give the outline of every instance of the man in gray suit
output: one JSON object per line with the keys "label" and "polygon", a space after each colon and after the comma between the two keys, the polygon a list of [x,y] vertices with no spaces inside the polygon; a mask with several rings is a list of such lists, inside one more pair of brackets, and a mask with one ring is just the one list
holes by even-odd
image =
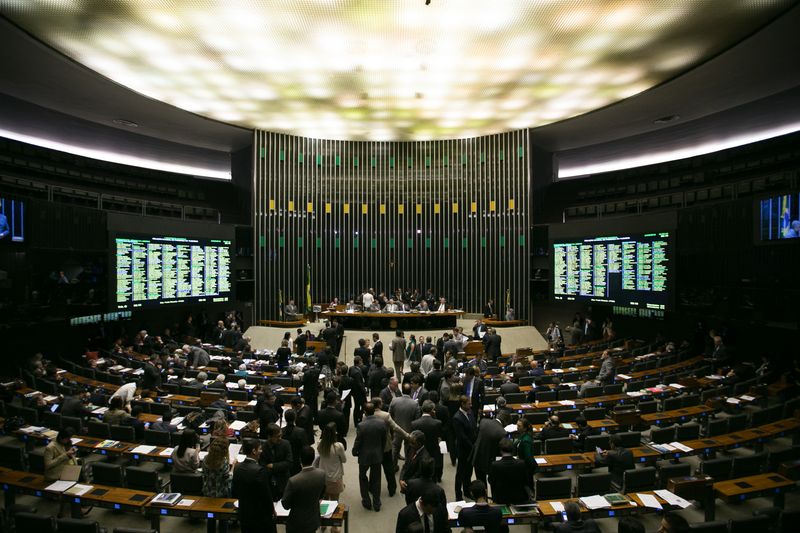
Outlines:
{"label": "man in gray suit", "polygon": [[284,490],[282,501],[283,507],[290,510],[286,525],[286,533],[314,533],[321,525],[319,504],[325,492],[326,482],[326,476],[323,470],[312,466],[315,456],[314,450],[309,446],[304,446],[300,453],[303,469],[289,479]]}
{"label": "man in gray suit", "polygon": [[366,402],[364,406],[364,417],[356,429],[357,433],[352,450],[353,455],[358,458],[359,472],[359,486],[363,506],[367,509],[374,509],[379,512],[381,508],[381,469],[387,435],[387,424],[375,415],[375,405],[371,402]]}
{"label": "man in gray suit", "polygon": [[298,308],[295,304],[294,300],[290,299],[285,306],[284,311],[285,318],[290,321],[298,319]]}
{"label": "man in gray suit", "polygon": [[[420,407],[417,401],[411,398],[411,391],[410,384],[406,383],[402,388],[402,396],[394,398],[389,407],[389,413],[391,417],[396,423],[400,427],[407,433],[412,432],[412,422],[420,417]],[[393,446],[393,459],[394,465],[397,465],[401,446],[404,440],[397,432],[394,437]]]}
{"label": "man in gray suit", "polygon": [[494,418],[483,418],[478,425],[478,432],[474,447],[472,460],[475,471],[476,478],[485,484],[490,466],[500,454],[499,448],[499,444],[506,436],[506,432],[501,421]]}

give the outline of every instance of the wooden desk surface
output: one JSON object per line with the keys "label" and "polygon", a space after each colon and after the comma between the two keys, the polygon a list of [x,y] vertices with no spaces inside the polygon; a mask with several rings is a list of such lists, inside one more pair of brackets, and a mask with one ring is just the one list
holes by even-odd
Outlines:
{"label": "wooden desk surface", "polygon": [[123,510],[140,510],[154,497],[156,493],[152,492],[100,485],[88,485],[93,488],[81,496],[76,496],[64,494],[64,497],[69,499],[72,503],[85,505],[90,504],[102,507]]}
{"label": "wooden desk surface", "polygon": [[658,511],[657,509],[649,508],[643,505],[642,501],[637,494],[648,494],[655,497],[665,510],[669,510],[673,507],[652,491],[639,491],[641,492],[624,494],[628,502],[600,509],[591,510],[584,506],[579,498],[539,501],[539,513],[542,518],[549,521],[561,521],[561,512],[554,509],[552,504],[557,502],[563,504],[570,502],[577,503],[584,515],[597,517],[610,516],[614,516],[618,514],[628,514],[635,513],[639,514]]}
{"label": "wooden desk surface", "polygon": [[[655,369],[624,373],[632,380],[644,379],[650,377],[685,369],[703,361],[702,356],[697,356],[681,362],[670,365],[655,368]],[[625,380],[616,375],[616,379],[620,381],[627,381]]]}
{"label": "wooden desk surface", "polygon": [[721,499],[728,501],[742,500],[744,496],[767,492],[772,492],[789,490],[795,488],[795,482],[777,473],[766,473],[718,482],[713,485],[716,496]]}
{"label": "wooden desk surface", "polygon": [[555,469],[581,469],[594,467],[594,453],[586,453],[574,452],[576,453],[537,455],[536,459],[544,459],[544,463],[537,461],[539,471],[545,471]]}
{"label": "wooden desk surface", "polygon": [[713,408],[703,405],[698,405],[684,408],[653,413],[643,414],[641,416],[642,421],[653,425],[657,425],[661,423],[671,422],[687,418],[700,416],[710,414],[714,412]]}
{"label": "wooden desk surface", "polygon": [[794,418],[788,418],[770,424],[726,434],[706,438],[683,441],[682,444],[691,448],[696,451],[734,448],[750,442],[756,442],[762,439],[774,438],[788,431],[792,431],[800,428],[800,419]]}
{"label": "wooden desk surface", "polygon": [[12,470],[3,468],[0,472],[0,485],[3,485],[4,491],[9,487],[13,487],[17,489],[21,489],[28,493],[43,492],[46,487],[53,483],[53,481],[45,479],[43,475],[29,472]]}

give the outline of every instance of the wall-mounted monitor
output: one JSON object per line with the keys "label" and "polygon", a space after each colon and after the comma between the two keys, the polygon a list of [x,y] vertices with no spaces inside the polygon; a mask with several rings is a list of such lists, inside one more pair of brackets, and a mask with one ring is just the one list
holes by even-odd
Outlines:
{"label": "wall-mounted monitor", "polygon": [[760,199],[759,210],[758,237],[761,242],[794,240],[800,244],[800,192],[793,192]]}
{"label": "wall-mounted monitor", "polygon": [[150,236],[118,235],[114,238],[115,248],[115,293],[112,307],[116,309],[128,309],[201,302],[227,302],[233,299],[231,280],[232,241],[224,239],[206,239],[172,236]]}
{"label": "wall-mounted monitor", "polygon": [[25,204],[23,201],[0,197],[0,244],[5,243],[21,243],[25,241]]}
{"label": "wall-mounted monitor", "polygon": [[588,236],[590,237],[554,240],[551,245],[553,289],[553,300],[587,302],[612,305],[617,307],[650,310],[659,313],[670,309],[674,287],[673,243],[671,232],[654,232],[638,234]]}

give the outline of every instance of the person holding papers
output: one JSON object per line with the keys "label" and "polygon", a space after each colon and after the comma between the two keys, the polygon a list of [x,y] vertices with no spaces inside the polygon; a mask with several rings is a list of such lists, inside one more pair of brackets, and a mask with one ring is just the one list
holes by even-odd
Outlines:
{"label": "person holding papers", "polygon": [[178,473],[194,473],[199,466],[199,443],[197,435],[195,431],[187,428],[181,434],[178,446],[172,452],[173,472]]}
{"label": "person holding papers", "polygon": [[558,524],[554,524],[554,533],[601,533],[595,521],[591,519],[583,520],[581,516],[581,509],[577,503],[571,501],[564,504],[564,510],[566,514],[566,521]]}

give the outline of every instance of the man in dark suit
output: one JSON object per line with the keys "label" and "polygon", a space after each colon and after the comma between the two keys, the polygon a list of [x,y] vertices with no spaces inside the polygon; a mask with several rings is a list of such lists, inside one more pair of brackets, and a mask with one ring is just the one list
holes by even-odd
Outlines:
{"label": "man in dark suit", "polygon": [[417,500],[411,504],[406,506],[398,513],[396,525],[396,533],[408,533],[410,527],[414,527],[419,528],[418,524],[422,524],[422,531],[425,533],[450,533],[446,508],[441,505],[439,501],[439,496],[436,491],[431,490],[425,493]]}
{"label": "man in dark suit", "polygon": [[343,444],[347,449],[347,444],[345,439],[347,432],[347,420],[338,406],[339,400],[337,393],[333,391],[329,391],[325,398],[326,407],[318,412],[317,423],[320,429],[320,434],[329,422],[335,422],[337,429],[337,440]]}
{"label": "man in dark suit", "polygon": [[576,424],[578,427],[577,434],[570,434],[570,438],[574,441],[575,450],[580,452],[587,451],[594,451],[585,449],[587,437],[599,435],[601,434],[600,428],[594,428],[589,426],[587,420],[583,417],[576,418]]}
{"label": "man in dark suit", "polygon": [[306,404],[311,410],[313,417],[316,417],[318,409],[318,398],[320,390],[320,384],[319,382],[320,372],[319,368],[312,366],[306,366],[303,375],[303,390],[302,394]]}
{"label": "man in dark suit", "polygon": [[75,417],[85,419],[91,415],[91,410],[88,406],[90,402],[90,393],[86,392],[82,392],[73,396],[65,396],[61,406],[60,412],[62,416]]}
{"label": "man in dark suit", "polygon": [[565,438],[570,435],[570,431],[560,425],[560,422],[557,416],[552,415],[544,425],[538,437],[540,440],[544,441],[557,438]]}
{"label": "man in dark suit", "polygon": [[433,478],[435,466],[433,460],[428,457],[421,460],[419,464],[418,476],[408,481],[404,492],[406,505],[412,504],[424,493],[432,489],[439,494],[439,500],[441,505],[445,506],[447,502],[446,496],[443,488],[436,483]]}
{"label": "man in dark suit", "polygon": [[566,514],[566,522],[558,523],[553,525],[555,533],[600,533],[600,530],[595,521],[591,519],[583,520],[580,507],[576,502],[568,502],[564,504],[564,510]]}
{"label": "man in dark suit", "polygon": [[341,348],[343,343],[343,339],[345,330],[343,325],[336,320],[332,321],[332,326],[335,332],[335,338],[336,348],[334,353],[337,358],[341,355]]}
{"label": "man in dark suit", "polygon": [[477,319],[475,324],[472,329],[473,333],[473,340],[482,340],[483,336],[487,333],[487,327],[481,319]]}
{"label": "man in dark suit", "polygon": [[486,318],[493,318],[494,314],[495,314],[494,303],[493,299],[489,299],[485,305],[483,309],[483,317]]}
{"label": "man in dark suit", "polygon": [[354,351],[354,357],[360,357],[363,363],[368,366],[370,363],[371,358],[371,354],[370,349],[366,347],[367,343],[366,339],[362,338],[358,340],[358,347]]}
{"label": "man in dark suit", "polygon": [[353,364],[348,370],[348,375],[351,381],[351,393],[353,405],[353,421],[355,427],[361,422],[363,415],[363,407],[366,400],[366,389],[362,359],[360,356],[355,356]]}
{"label": "man in dark suit", "polygon": [[295,354],[300,355],[304,355],[306,351],[308,339],[307,335],[300,329],[298,327],[296,336],[294,342]]}
{"label": "man in dark suit", "polygon": [[404,492],[410,480],[420,476],[420,462],[426,459],[431,459],[425,447],[425,434],[419,430],[415,430],[410,433],[409,445],[407,451],[407,455],[403,467],[400,472],[400,482],[401,492]]}
{"label": "man in dark suit", "polygon": [[382,389],[384,386],[383,381],[388,375],[387,370],[383,364],[383,360],[381,356],[373,356],[373,363],[368,372],[367,383],[369,389],[370,397],[379,397]]}
{"label": "man in dark suit", "polygon": [[472,410],[471,399],[465,396],[461,396],[459,409],[453,417],[452,424],[455,436],[455,452],[458,462],[455,475],[455,492],[456,500],[461,501],[471,482],[472,468],[471,458],[477,429]]}
{"label": "man in dark suit", "polygon": [[487,332],[482,339],[486,358],[489,361],[495,362],[501,355],[501,337],[496,332],[495,328],[489,328]]}
{"label": "man in dark suit", "polygon": [[411,429],[413,431],[420,430],[425,436],[425,446],[430,456],[434,461],[435,469],[434,480],[440,483],[443,470],[443,457],[439,447],[439,442],[444,440],[442,422],[435,417],[435,404],[429,400],[425,400],[422,405],[422,416],[412,422]]}
{"label": "man in dark suit", "polygon": [[477,436],[473,449],[472,463],[475,471],[476,479],[485,484],[489,469],[491,464],[499,454],[499,444],[506,436],[506,432],[501,421],[495,418],[484,418],[479,421]]}
{"label": "man in dark suit", "polygon": [[381,468],[386,444],[387,432],[386,423],[374,415],[375,408],[371,401],[364,404],[365,417],[356,428],[357,433],[352,452],[358,459],[359,471],[359,486],[363,506],[367,509],[374,509],[379,512],[381,508]]}
{"label": "man in dark suit", "polygon": [[511,440],[505,439],[500,442],[499,449],[501,455],[500,459],[492,462],[489,468],[488,478],[492,492],[492,498],[495,503],[510,504],[523,503],[529,501],[530,495],[527,489],[528,478],[525,461],[513,457],[514,446]]}
{"label": "man in dark suit", "polygon": [[438,392],[441,381],[444,377],[444,373],[442,370],[442,363],[438,359],[433,362],[433,369],[429,372],[425,378],[424,385],[425,389],[430,392],[432,391],[436,391]]}
{"label": "man in dark suit", "polygon": [[277,501],[282,495],[288,481],[293,463],[293,458],[291,446],[288,440],[283,439],[281,428],[276,424],[269,424],[267,431],[268,437],[259,457],[259,463],[265,467],[270,475],[271,489],[274,500]]}
{"label": "man in dark suit", "polygon": [[290,510],[286,525],[286,533],[314,533],[320,528],[321,524],[319,503],[325,494],[326,480],[325,471],[312,466],[315,456],[314,449],[307,445],[301,451],[302,470],[290,478],[286,486],[282,500],[283,507]]}
{"label": "man in dark suit", "polygon": [[606,465],[612,478],[612,483],[618,488],[622,486],[623,476],[625,470],[636,468],[632,452],[622,446],[620,435],[612,434],[610,438],[612,450],[603,450],[596,456],[596,462],[598,466]]}
{"label": "man in dark suit", "polygon": [[506,380],[500,386],[499,391],[502,396],[514,393],[519,393],[520,389],[519,385],[515,382],[513,377],[507,375]]}
{"label": "man in dark suit", "polygon": [[378,333],[373,333],[372,336],[373,341],[372,342],[372,350],[371,354],[373,359],[378,356],[382,357],[383,353],[383,344],[379,337]]}
{"label": "man in dark suit", "polygon": [[487,492],[485,484],[476,480],[469,485],[469,493],[475,502],[474,506],[464,508],[459,512],[458,519],[459,525],[472,529],[481,527],[488,533],[499,533],[502,531],[509,531],[506,525],[501,523],[502,517],[502,510],[498,507],[493,507],[489,505],[487,497]]}
{"label": "man in dark suit", "polygon": [[463,382],[464,393],[471,401],[471,405],[473,420],[477,420],[478,416],[478,411],[482,408],[485,391],[484,385],[482,380],[477,374],[475,367],[468,367],[466,370]]}
{"label": "man in dark suit", "polygon": [[244,461],[238,464],[234,470],[232,482],[232,497],[237,498],[239,502],[238,515],[242,533],[275,533],[276,529],[274,521],[274,506],[270,486],[269,475],[266,469],[256,461],[261,452],[260,443],[257,439],[244,439],[241,451],[246,457]]}
{"label": "man in dark suit", "polygon": [[393,376],[389,378],[389,382],[386,387],[381,390],[379,396],[383,402],[384,406],[389,406],[394,398],[402,397],[402,394],[399,383],[397,377]]}
{"label": "man in dark suit", "polygon": [[314,415],[308,405],[305,405],[303,398],[297,396],[292,398],[291,405],[296,414],[296,425],[305,431],[307,439],[307,444],[312,445],[314,442],[314,437],[315,433],[314,428]]}

